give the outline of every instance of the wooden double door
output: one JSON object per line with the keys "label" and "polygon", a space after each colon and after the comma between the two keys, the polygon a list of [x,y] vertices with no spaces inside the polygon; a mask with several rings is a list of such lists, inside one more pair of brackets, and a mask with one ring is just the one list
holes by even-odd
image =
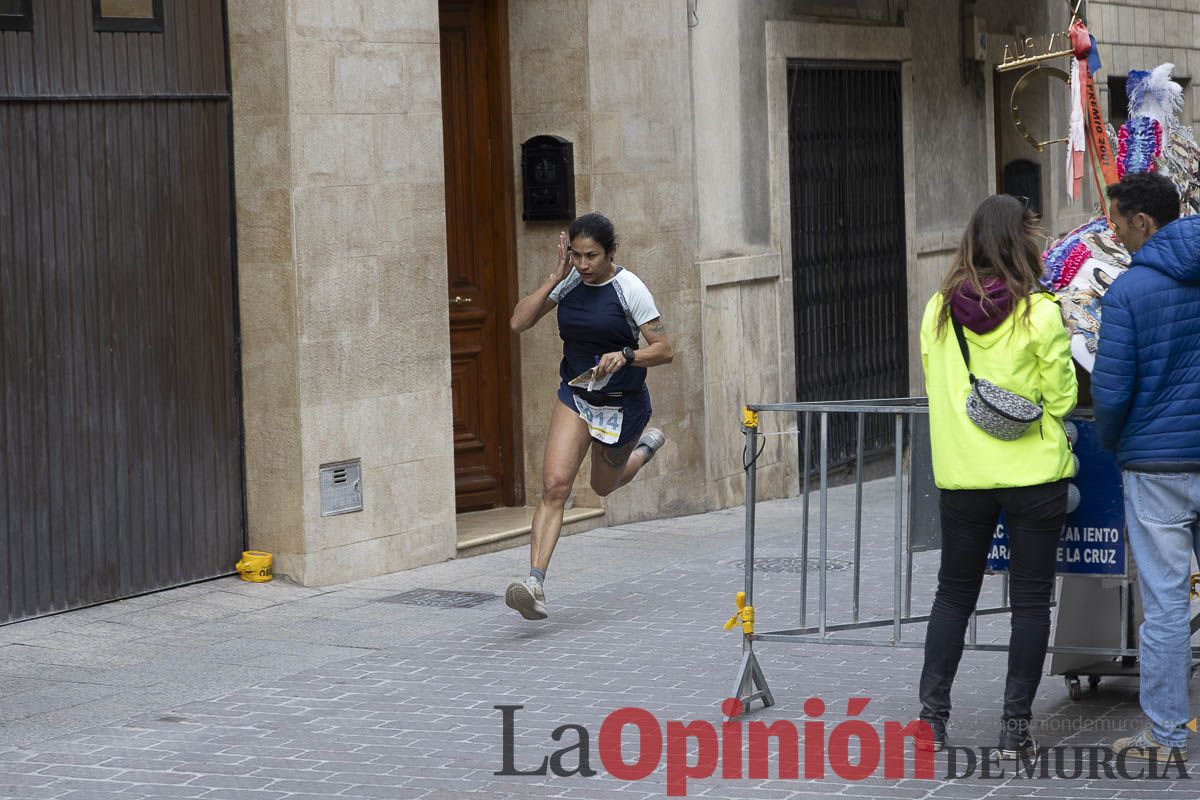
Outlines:
{"label": "wooden double door", "polygon": [[448,289],[454,429],[456,504],[459,511],[523,504],[518,350],[508,322],[516,296],[512,141],[509,104],[507,2],[503,0],[439,0],[448,260]]}

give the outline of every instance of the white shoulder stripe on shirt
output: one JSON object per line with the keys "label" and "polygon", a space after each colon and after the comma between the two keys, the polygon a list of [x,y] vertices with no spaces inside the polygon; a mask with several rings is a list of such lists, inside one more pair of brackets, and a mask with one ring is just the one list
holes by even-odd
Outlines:
{"label": "white shoulder stripe on shirt", "polygon": [[582,278],[573,267],[568,276],[555,287],[550,293],[549,298],[552,302],[559,303],[563,297],[574,289],[582,282]]}

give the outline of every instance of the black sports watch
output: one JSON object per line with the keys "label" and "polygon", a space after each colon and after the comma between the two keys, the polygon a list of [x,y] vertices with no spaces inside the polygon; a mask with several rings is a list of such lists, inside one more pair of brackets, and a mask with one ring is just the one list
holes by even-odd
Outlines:
{"label": "black sports watch", "polygon": [[625,359],[627,365],[632,364],[634,361],[636,352],[633,348],[629,347],[624,347],[621,352]]}

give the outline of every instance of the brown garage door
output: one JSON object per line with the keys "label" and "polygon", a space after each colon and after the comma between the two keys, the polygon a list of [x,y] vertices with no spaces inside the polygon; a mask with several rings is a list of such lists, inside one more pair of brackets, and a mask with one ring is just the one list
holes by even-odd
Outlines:
{"label": "brown garage door", "polygon": [[0,62],[0,560],[0,622],[131,595],[230,572],[243,545],[245,529],[230,175],[230,110],[223,4],[218,0],[121,0],[111,3],[51,0],[29,4],[0,0]]}

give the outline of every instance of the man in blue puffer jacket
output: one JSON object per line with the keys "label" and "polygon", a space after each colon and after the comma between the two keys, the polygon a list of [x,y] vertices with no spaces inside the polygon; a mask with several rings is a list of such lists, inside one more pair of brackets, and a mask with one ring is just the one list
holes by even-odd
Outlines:
{"label": "man in blue puffer jacket", "polygon": [[1123,470],[1126,523],[1137,567],[1145,618],[1139,634],[1140,704],[1150,724],[1136,735],[1116,741],[1114,749],[1136,759],[1186,758],[1187,724],[1191,718],[1188,688],[1191,664],[1189,588],[1192,554],[1200,555],[1200,216],[1179,218],[1180,199],[1171,181],[1159,174],[1132,174],[1107,189],[1112,202],[1111,217],[1119,239],[1134,255],[1129,270],[1114,282],[1103,298],[1100,340],[1092,381],[1095,417],[1100,438],[1115,452]]}

